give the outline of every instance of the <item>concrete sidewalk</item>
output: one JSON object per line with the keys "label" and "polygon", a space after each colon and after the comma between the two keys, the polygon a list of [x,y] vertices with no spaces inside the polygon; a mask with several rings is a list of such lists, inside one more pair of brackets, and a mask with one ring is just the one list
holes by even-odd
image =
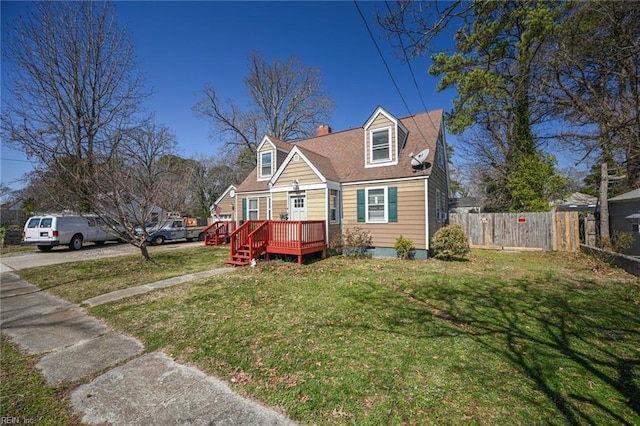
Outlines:
{"label": "concrete sidewalk", "polygon": [[205,278],[234,271],[234,268],[218,268],[212,270],[195,273],[168,279],[135,287],[131,287],[126,289],[116,291],[88,299],[82,302],[82,304],[91,307],[139,294],[146,293],[155,290],[165,288],[197,279]]}
{"label": "concrete sidewalk", "polygon": [[[0,331],[28,354],[41,356],[36,366],[40,370],[48,384],[71,383],[78,386],[71,392],[71,404],[86,424],[213,425],[289,425],[294,423],[280,414],[236,394],[223,382],[207,375],[196,369],[177,363],[162,352],[144,353],[144,346],[137,340],[114,331],[79,306],[55,297],[20,278],[11,272],[1,272],[0,277]],[[144,292],[221,272],[209,271],[179,279],[148,285]],[[113,294],[112,299],[125,297],[121,294]]]}

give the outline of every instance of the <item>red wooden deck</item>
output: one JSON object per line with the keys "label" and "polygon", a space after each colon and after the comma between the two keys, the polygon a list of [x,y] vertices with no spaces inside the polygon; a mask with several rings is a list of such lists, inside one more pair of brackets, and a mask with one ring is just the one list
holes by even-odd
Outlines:
{"label": "red wooden deck", "polygon": [[231,249],[230,258],[227,263],[233,265],[245,265],[250,263],[252,259],[256,259],[265,254],[268,260],[270,254],[284,254],[297,256],[298,264],[302,264],[302,257],[307,254],[318,252],[325,252],[327,248],[326,237],[326,223],[322,221],[247,221],[229,235]]}

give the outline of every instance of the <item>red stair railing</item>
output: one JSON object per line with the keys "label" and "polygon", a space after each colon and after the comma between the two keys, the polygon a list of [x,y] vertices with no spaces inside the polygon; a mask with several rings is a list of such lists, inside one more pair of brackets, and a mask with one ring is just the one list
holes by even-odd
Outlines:
{"label": "red stair railing", "polygon": [[225,243],[231,232],[235,231],[235,222],[231,221],[216,221],[206,228],[204,232],[205,240],[205,246],[213,246]]}
{"label": "red stair railing", "polygon": [[[230,259],[229,263],[234,263],[239,257],[248,257],[248,261],[244,261],[243,263],[249,263],[251,251],[249,241],[249,235],[265,221],[261,221],[252,220],[246,221],[229,235],[230,247]],[[242,255],[247,251],[249,252],[246,256]]]}
{"label": "red stair railing", "polygon": [[267,245],[269,237],[269,221],[264,221],[251,232],[248,236],[248,242],[250,253],[249,255],[250,259],[254,259],[266,252]]}

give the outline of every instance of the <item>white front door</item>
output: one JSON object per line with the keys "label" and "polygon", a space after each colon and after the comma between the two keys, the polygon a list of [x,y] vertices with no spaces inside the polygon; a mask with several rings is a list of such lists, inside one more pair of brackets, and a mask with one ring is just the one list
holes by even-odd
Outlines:
{"label": "white front door", "polygon": [[305,195],[290,196],[290,204],[289,208],[290,214],[289,220],[299,221],[302,220],[307,220],[306,197]]}

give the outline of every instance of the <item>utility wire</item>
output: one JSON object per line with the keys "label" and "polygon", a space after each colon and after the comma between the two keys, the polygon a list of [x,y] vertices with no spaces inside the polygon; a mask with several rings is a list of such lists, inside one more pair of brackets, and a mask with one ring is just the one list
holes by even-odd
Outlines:
{"label": "utility wire", "polygon": [[[408,105],[400,89],[380,48],[369,26],[367,21],[360,8],[356,0],[353,1],[356,7],[371,39],[381,59],[384,64],[388,74],[396,89],[403,103],[414,123],[418,131],[424,140],[428,140],[422,132],[420,127],[417,123],[414,115]],[[427,111],[427,114],[434,128],[437,132],[439,130],[437,128],[431,119],[430,115]]]}
{"label": "utility wire", "polygon": [[[425,111],[429,111],[426,105],[422,94],[417,82],[413,68],[409,60],[405,46],[401,36],[398,32],[398,37],[405,61],[408,66],[414,85],[416,89],[422,105]],[[430,114],[428,114],[429,119],[432,125],[436,131],[439,131],[432,119]],[[391,9],[387,0],[385,0],[385,4],[389,13],[392,13]]]}
{"label": "utility wire", "polygon": [[367,21],[360,8],[356,0],[353,1],[367,30],[369,35],[375,46],[379,55],[385,66],[388,74],[396,89],[406,108],[410,115],[412,115],[410,109],[399,88],[395,80],[388,64],[384,57],[380,48],[369,26]]}

